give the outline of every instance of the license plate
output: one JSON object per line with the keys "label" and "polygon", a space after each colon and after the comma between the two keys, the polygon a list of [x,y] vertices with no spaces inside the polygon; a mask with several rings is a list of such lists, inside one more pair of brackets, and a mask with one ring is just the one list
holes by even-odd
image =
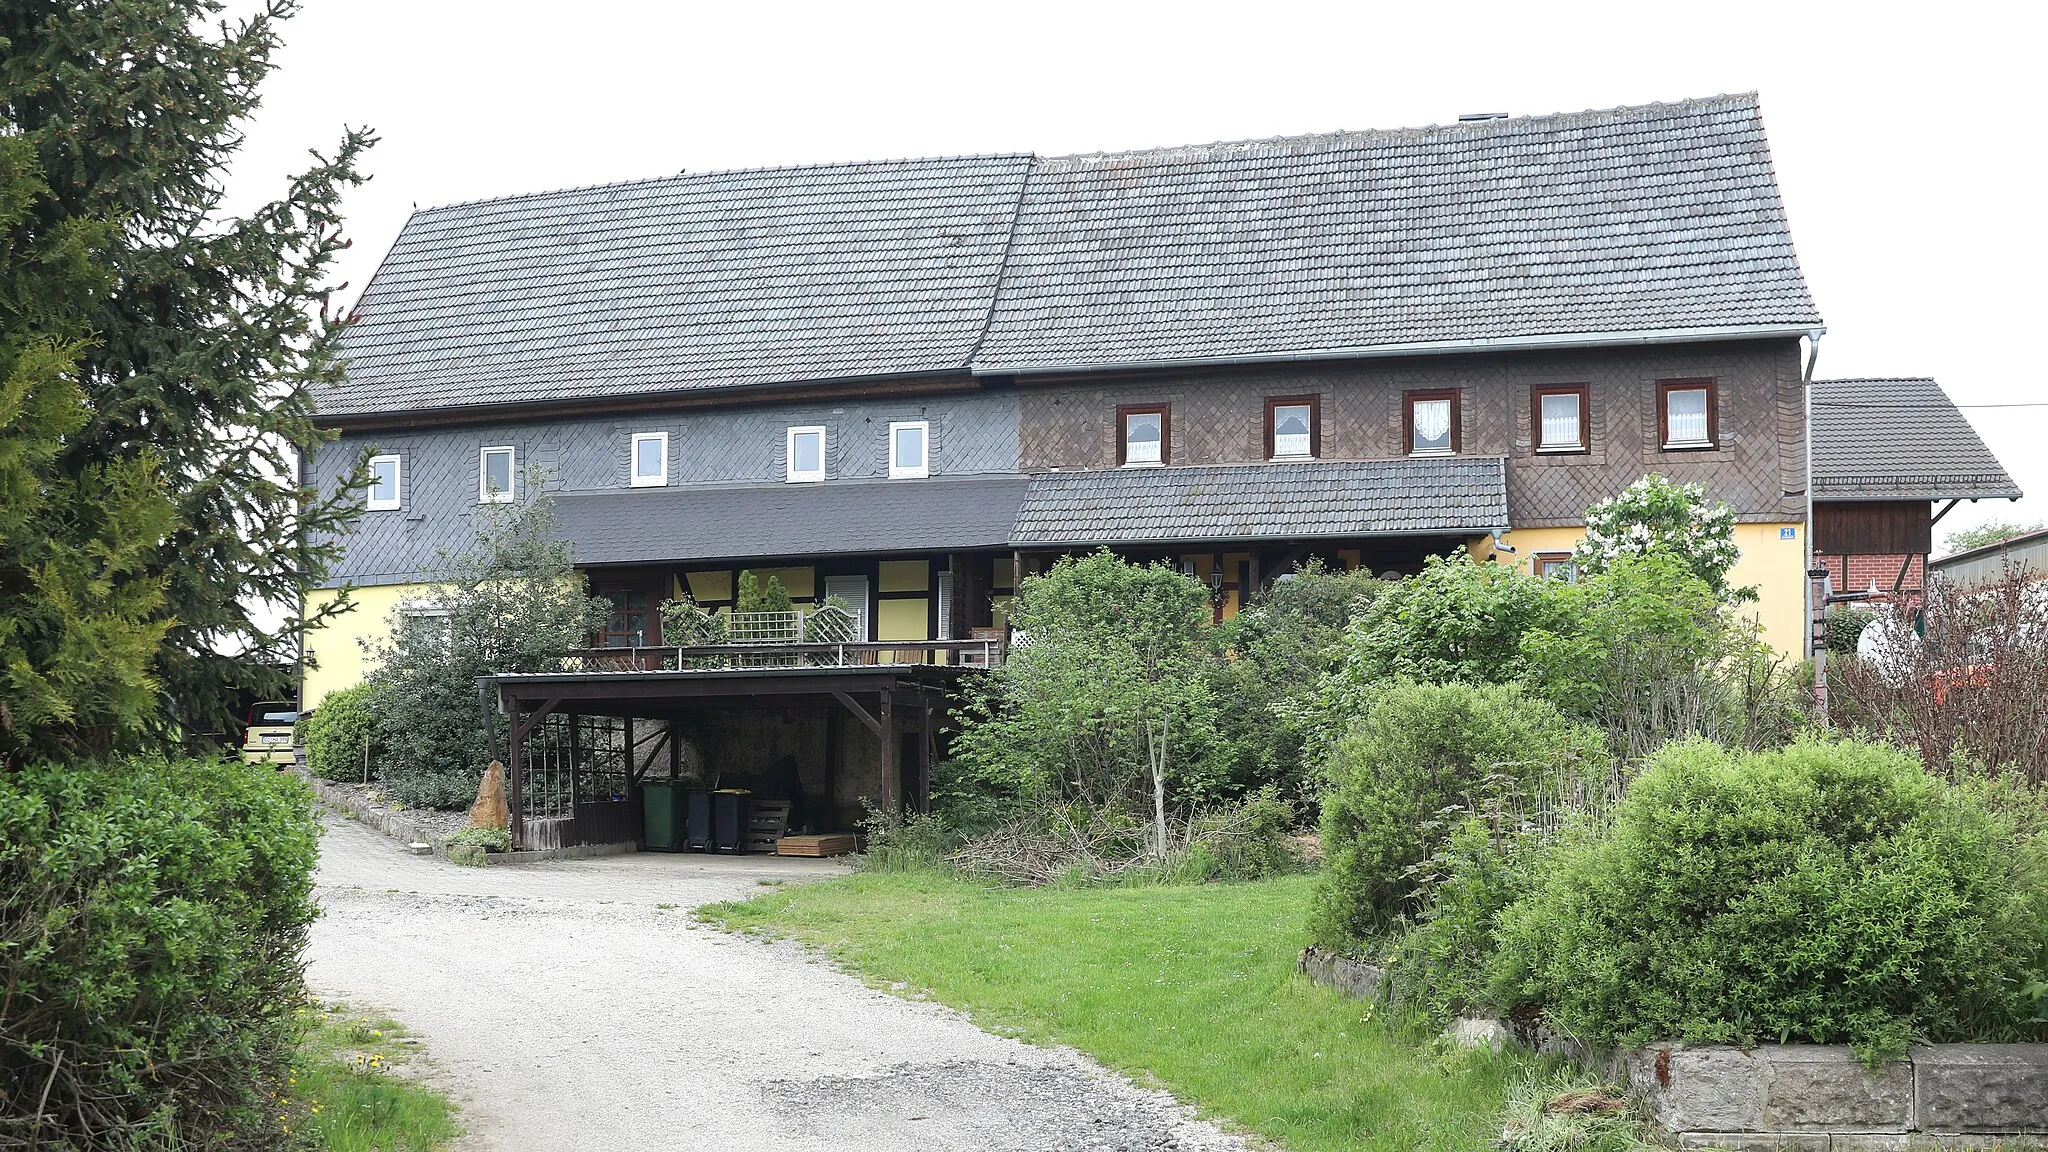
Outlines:
{"label": "license plate", "polygon": [[268,745],[289,743],[291,737],[289,733],[265,733],[260,736],[263,743]]}

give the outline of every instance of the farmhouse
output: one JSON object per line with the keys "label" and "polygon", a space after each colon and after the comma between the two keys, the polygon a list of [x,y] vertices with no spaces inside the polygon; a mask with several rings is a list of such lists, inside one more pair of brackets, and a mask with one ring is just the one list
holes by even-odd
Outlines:
{"label": "farmhouse", "polygon": [[[1806,378],[1820,321],[1796,263],[1756,99],[1741,95],[1612,110],[1083,156],[999,155],[696,173],[417,211],[363,295],[347,344],[349,378],[318,395],[320,421],[340,434],[305,463],[309,480],[331,487],[367,456],[373,479],[333,585],[353,585],[360,610],[309,638],[304,705],[362,676],[361,641],[424,601],[431,557],[470,539],[476,509],[545,487],[589,585],[615,608],[581,673],[504,680],[497,689],[523,740],[573,716],[611,718],[519,754],[514,783],[567,761],[570,780],[525,814],[583,838],[625,819],[646,773],[785,779],[817,828],[849,826],[864,799],[914,807],[961,668],[1001,659],[1004,605],[1022,578],[1062,553],[1101,547],[1174,564],[1209,585],[1222,618],[1307,559],[1398,575],[1454,551],[1567,578],[1586,507],[1651,471],[1702,484],[1739,512],[1737,585],[1756,585],[1765,637],[1793,655],[1808,643]],[[836,596],[850,608],[848,643],[708,670],[664,650],[658,604],[679,597],[730,614],[741,572],[777,576],[801,612]],[[576,815],[583,796],[629,808]]]}

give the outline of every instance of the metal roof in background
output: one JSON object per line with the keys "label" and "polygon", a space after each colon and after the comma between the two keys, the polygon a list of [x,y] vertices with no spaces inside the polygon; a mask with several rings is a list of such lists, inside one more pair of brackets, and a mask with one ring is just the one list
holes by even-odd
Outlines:
{"label": "metal roof in background", "polygon": [[1814,501],[1922,500],[2018,498],[2023,494],[1967,419],[1936,381],[1926,378],[1815,380],[1811,388]]}
{"label": "metal roof in background", "polygon": [[999,156],[827,165],[697,174],[447,206],[415,213],[365,292],[344,341],[350,379],[316,395],[321,416],[335,417],[952,372],[1008,373],[1404,350],[1445,351],[1485,342],[1798,332],[1819,322],[1794,254],[1755,96],[1737,95],[1611,110],[1061,158]]}
{"label": "metal roof in background", "polygon": [[1362,462],[1261,463],[1240,465],[1147,467],[1034,475],[1018,516],[1012,543],[1020,547],[1365,537],[1381,535],[1472,534],[1508,527],[1504,459],[1497,457],[1450,457]]}

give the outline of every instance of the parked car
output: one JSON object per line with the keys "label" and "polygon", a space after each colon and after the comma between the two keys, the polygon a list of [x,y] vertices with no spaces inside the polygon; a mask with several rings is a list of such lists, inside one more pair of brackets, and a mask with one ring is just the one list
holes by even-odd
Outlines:
{"label": "parked car", "polygon": [[296,705],[290,702],[258,702],[249,711],[241,755],[243,763],[290,764],[296,762],[293,738],[294,726],[299,717]]}

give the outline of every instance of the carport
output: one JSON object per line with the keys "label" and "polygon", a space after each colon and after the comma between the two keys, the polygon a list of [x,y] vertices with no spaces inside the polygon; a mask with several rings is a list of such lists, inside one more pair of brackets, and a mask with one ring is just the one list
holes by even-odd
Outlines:
{"label": "carport", "polygon": [[[924,811],[929,807],[929,770],[961,675],[960,651],[972,644],[899,642],[889,644],[832,646],[836,649],[876,648],[874,653],[834,651],[834,656],[928,660],[923,663],[859,663],[640,670],[668,653],[682,653],[681,663],[706,649],[641,649],[617,652],[618,670],[496,675],[482,681],[510,725],[506,755],[512,840],[521,849],[639,841],[643,818],[641,784],[650,774],[683,775],[686,734],[716,722],[739,734],[708,768],[714,775],[761,772],[778,749],[747,732],[803,731],[801,785],[823,814],[814,824],[852,828],[863,800],[886,812]],[[792,652],[784,659],[818,659],[818,653]]]}

